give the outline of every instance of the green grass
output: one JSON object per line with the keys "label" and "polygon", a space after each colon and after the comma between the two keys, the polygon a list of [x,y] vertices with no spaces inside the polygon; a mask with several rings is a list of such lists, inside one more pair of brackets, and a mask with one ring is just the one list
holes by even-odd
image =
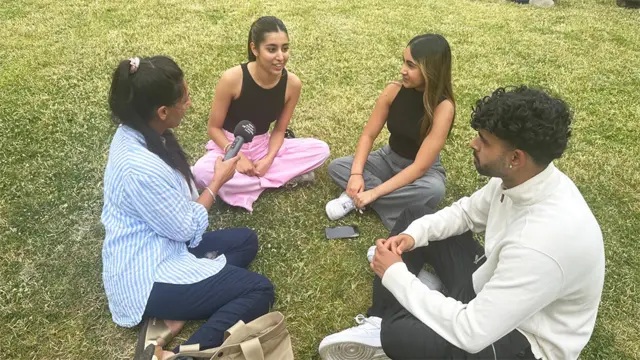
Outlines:
{"label": "green grass", "polygon": [[[358,1],[350,0],[257,2],[253,1],[93,1],[11,0],[0,5],[0,323],[0,359],[131,359],[137,331],[117,327],[111,320],[101,280],[101,248],[104,232],[99,220],[102,204],[102,177],[112,132],[106,101],[111,71],[119,60],[136,55],[170,54],[186,72],[194,105],[177,134],[193,160],[204,153],[208,111],[218,77],[227,68],[244,61],[249,24],[260,15],[280,16],[290,29],[293,53],[288,67],[304,81],[303,93],[291,126],[299,136],[317,136],[330,144],[333,158],[352,153],[360,131],[385,83],[398,77],[402,48],[413,35],[439,31],[451,41],[454,59],[454,82],[458,103],[456,127],[442,155],[448,174],[446,205],[478,188],[486,181],[475,173],[468,144],[474,134],[467,121],[474,101],[499,86],[523,83],[542,86],[564,97],[575,110],[574,136],[566,155],[556,164],[577,183],[601,225],[606,245],[607,269],[605,288],[595,333],[582,355],[583,359],[640,359],[640,251],[636,243],[640,228],[639,128],[640,50],[640,12],[617,8],[613,0],[562,0],[555,9],[542,10],[493,0]],[[364,234],[354,241],[325,241],[322,228],[331,224],[324,214],[324,203],[339,193],[322,167],[315,186],[266,193],[257,201],[254,213],[220,208],[211,212],[211,227],[250,226],[260,234],[261,249],[252,269],[270,277],[277,286],[277,309],[286,315],[298,360],[316,358],[318,342],[326,335],[352,325],[352,317],[368,308],[372,273],[366,265],[365,252],[374,239],[387,233],[374,214],[352,215],[337,223],[359,225]],[[184,340],[198,324],[190,324],[177,340]],[[386,142],[386,132],[376,144]]]}

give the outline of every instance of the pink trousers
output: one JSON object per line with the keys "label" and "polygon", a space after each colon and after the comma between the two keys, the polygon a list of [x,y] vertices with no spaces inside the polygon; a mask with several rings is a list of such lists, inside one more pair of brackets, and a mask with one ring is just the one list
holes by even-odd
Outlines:
{"label": "pink trousers", "polygon": [[[265,189],[280,187],[296,176],[309,172],[321,166],[329,156],[329,147],[325,142],[311,138],[296,138],[292,139],[285,139],[271,166],[262,177],[249,176],[238,173],[221,188],[218,195],[227,203],[233,206],[239,206],[251,211],[253,203]],[[195,180],[196,186],[201,189],[207,186],[213,178],[216,159],[224,155],[224,151],[211,140],[206,145],[207,153],[196,162],[192,169]],[[270,133],[255,136],[252,142],[243,145],[240,151],[252,161],[256,161],[266,156],[268,152]],[[234,137],[232,133],[225,131],[224,132],[229,141],[233,141]]]}

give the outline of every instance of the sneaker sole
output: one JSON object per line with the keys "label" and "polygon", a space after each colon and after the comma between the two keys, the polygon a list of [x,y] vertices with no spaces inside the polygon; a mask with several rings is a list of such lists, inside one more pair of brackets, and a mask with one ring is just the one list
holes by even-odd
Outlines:
{"label": "sneaker sole", "polygon": [[298,186],[309,186],[314,184],[315,183],[315,179],[311,179],[313,180],[301,180],[293,182],[288,182],[284,184],[284,187],[290,189],[294,188]]}
{"label": "sneaker sole", "polygon": [[315,183],[315,175],[312,170],[311,172],[297,176],[292,179],[288,182],[284,184],[285,189],[286,188],[294,188],[299,185],[305,186],[306,185],[311,185]]}
{"label": "sneaker sole", "polygon": [[325,212],[328,218],[333,221],[343,218],[348,215],[352,212],[357,210],[358,209],[353,209],[348,211],[347,213],[337,216],[336,216],[328,210],[328,205],[329,205],[328,203],[325,207]]}
{"label": "sneaker sole", "polygon": [[354,342],[342,342],[334,344],[328,345],[320,349],[320,357],[324,360],[374,360],[372,359],[381,360],[390,360],[381,348],[376,347]]}
{"label": "sneaker sole", "polygon": [[340,219],[347,215],[348,213],[341,216],[336,216],[329,211],[328,208],[328,203],[325,207],[325,212],[328,218],[333,221]]}

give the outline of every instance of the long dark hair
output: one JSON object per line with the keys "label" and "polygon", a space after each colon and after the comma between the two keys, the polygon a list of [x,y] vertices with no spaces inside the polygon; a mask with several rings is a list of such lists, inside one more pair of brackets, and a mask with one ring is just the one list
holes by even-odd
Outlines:
{"label": "long dark hair", "polygon": [[109,103],[112,119],[115,124],[123,124],[140,132],[144,137],[148,150],[159,156],[167,164],[181,173],[187,181],[190,188],[193,177],[185,154],[172,131],[168,129],[161,135],[150,127],[149,123],[155,116],[158,108],[162,106],[173,106],[185,95],[184,76],[182,70],[171,58],[164,56],[156,56],[148,58],[140,58],[137,69],[132,68],[132,60],[122,60],[113,73],[109,97]]}
{"label": "long dark hair", "polygon": [[282,31],[288,35],[288,32],[283,22],[279,19],[273,16],[263,16],[256,20],[251,26],[248,37],[248,61],[255,61],[256,57],[253,53],[251,49],[251,43],[253,42],[255,47],[259,49],[259,45],[264,41],[265,34],[272,32],[278,32]]}
{"label": "long dark hair", "polygon": [[[424,34],[415,37],[406,45],[410,47],[411,55],[418,65],[425,80],[425,90],[423,100],[425,114],[421,129],[421,136],[423,140],[426,137],[432,128],[434,111],[441,99],[449,99],[455,105],[452,82],[452,58],[449,44],[443,36],[438,34]],[[450,133],[453,126],[453,120],[449,132]]]}

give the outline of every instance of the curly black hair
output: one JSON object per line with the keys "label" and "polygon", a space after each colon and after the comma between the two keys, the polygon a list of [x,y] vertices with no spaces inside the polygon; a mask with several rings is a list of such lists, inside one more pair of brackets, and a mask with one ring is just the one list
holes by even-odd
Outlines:
{"label": "curly black hair", "polygon": [[523,150],[532,157],[536,164],[545,166],[555,159],[560,158],[565,150],[571,134],[571,125],[573,114],[566,103],[562,100],[551,96],[542,90],[530,88],[524,85],[507,89],[503,88],[496,89],[492,94],[477,101],[471,115],[471,127],[476,130],[482,129],[488,131],[517,149]]}

